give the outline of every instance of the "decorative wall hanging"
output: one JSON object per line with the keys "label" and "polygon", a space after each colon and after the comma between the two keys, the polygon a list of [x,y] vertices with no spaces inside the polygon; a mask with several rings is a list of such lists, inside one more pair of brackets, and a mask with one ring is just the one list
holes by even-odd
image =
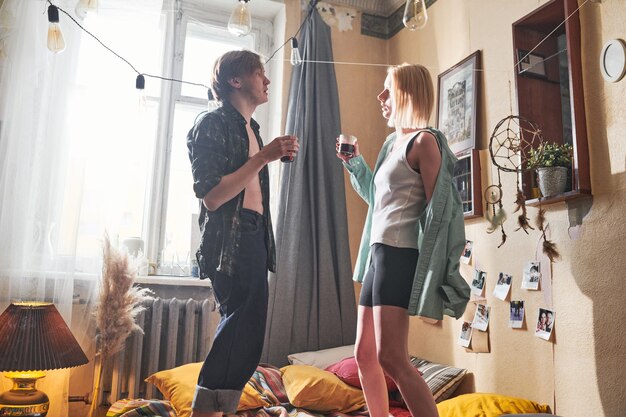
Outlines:
{"label": "decorative wall hanging", "polygon": [[353,30],[352,21],[357,17],[357,10],[354,8],[332,5],[326,2],[320,2],[317,3],[316,7],[322,18],[327,25],[337,27],[341,32]]}
{"label": "decorative wall hanging", "polygon": [[[522,229],[527,235],[529,230],[535,230],[530,224],[525,203],[526,197],[520,185],[521,173],[537,168],[528,162],[531,149],[536,153],[541,152],[544,148],[543,144],[544,140],[541,130],[535,123],[521,116],[511,115],[501,120],[496,126],[490,138],[489,148],[492,162],[498,169],[498,184],[489,186],[485,191],[487,218],[490,223],[487,233],[492,233],[499,227],[502,233],[502,240],[498,248],[505,243],[507,237],[503,225],[507,217],[503,208],[502,199],[503,194],[500,171],[516,173],[516,207],[513,213],[520,212],[517,218],[518,227],[515,231]],[[537,227],[542,234],[543,246],[543,252],[549,257],[552,262],[560,257],[556,244],[547,239],[546,233],[547,225],[545,221],[545,211],[540,204],[536,222]]]}

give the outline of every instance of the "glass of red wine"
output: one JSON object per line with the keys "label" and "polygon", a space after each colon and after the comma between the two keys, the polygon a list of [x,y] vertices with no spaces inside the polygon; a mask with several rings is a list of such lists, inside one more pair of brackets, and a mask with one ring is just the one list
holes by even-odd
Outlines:
{"label": "glass of red wine", "polygon": [[339,152],[344,155],[350,157],[354,156],[355,148],[355,143],[357,138],[352,135],[340,134],[339,139]]}
{"label": "glass of red wine", "polygon": [[284,163],[290,163],[294,161],[294,155],[292,154],[290,155],[285,155],[280,158],[280,161]]}

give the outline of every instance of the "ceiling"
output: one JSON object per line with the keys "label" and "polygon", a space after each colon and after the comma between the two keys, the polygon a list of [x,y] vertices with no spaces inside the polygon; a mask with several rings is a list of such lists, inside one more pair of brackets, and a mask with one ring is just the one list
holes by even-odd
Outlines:
{"label": "ceiling", "polygon": [[405,3],[405,0],[333,0],[327,2],[329,3],[343,6],[356,8],[360,11],[372,14],[386,17],[390,15]]}
{"label": "ceiling", "polygon": [[[372,14],[386,17],[390,15],[406,2],[403,0],[332,0],[326,2],[335,5],[354,8],[360,11]],[[278,13],[285,1],[286,0],[250,0],[248,6],[252,14],[261,18],[271,19]],[[237,4],[237,0],[203,0],[210,4],[211,8],[230,13]]]}

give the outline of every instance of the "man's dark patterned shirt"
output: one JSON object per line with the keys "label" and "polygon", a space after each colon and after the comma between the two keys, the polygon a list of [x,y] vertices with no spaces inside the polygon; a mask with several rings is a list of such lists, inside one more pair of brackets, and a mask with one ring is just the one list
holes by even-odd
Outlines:
{"label": "man's dark patterned shirt", "polygon": [[[233,106],[226,102],[221,107],[201,117],[187,135],[187,144],[194,182],[193,187],[196,197],[201,199],[199,223],[201,234],[200,247],[196,255],[199,265],[201,278],[213,277],[215,270],[228,276],[233,276],[236,262],[246,262],[238,258],[240,238],[241,238],[239,214],[243,204],[244,191],[211,213],[202,202],[202,198],[221,181],[222,177],[232,173],[241,167],[249,158],[249,144],[245,119]],[[275,272],[275,245],[269,207],[269,177],[267,165],[259,173],[264,218],[267,226],[266,237],[268,255],[267,268]],[[259,132],[259,124],[252,118],[250,124],[256,138],[260,149],[263,145]]]}

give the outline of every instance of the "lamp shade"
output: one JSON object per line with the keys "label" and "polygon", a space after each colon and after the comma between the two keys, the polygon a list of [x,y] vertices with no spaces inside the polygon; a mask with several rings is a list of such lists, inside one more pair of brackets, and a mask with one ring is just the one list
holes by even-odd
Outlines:
{"label": "lamp shade", "polygon": [[31,302],[33,303],[12,303],[0,316],[0,367],[0,371],[41,371],[73,367],[89,363],[86,356],[58,311],[53,304],[49,303]]}

